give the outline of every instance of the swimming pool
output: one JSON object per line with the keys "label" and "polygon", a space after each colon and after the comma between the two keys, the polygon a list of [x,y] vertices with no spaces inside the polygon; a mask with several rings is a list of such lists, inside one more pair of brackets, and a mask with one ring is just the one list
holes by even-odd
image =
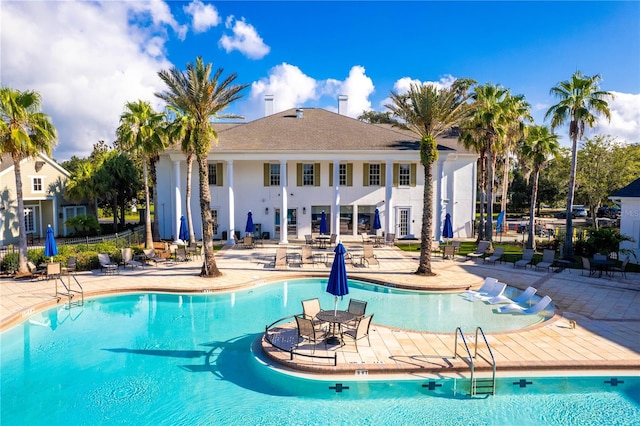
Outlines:
{"label": "swimming pool", "polygon": [[[467,397],[465,391],[469,380],[359,381],[326,382],[287,376],[265,367],[252,350],[266,325],[274,319],[300,312],[300,298],[315,296],[323,283],[304,280],[279,283],[239,292],[203,295],[152,294],[130,294],[88,300],[83,308],[55,309],[35,315],[31,320],[2,333],[1,421],[2,425],[47,424],[163,423],[180,424],[342,424],[348,423],[393,424],[435,423],[440,424],[612,424],[633,424],[640,414],[640,384],[638,378],[628,377],[581,379],[546,379],[530,378],[500,379],[496,395],[484,399]],[[375,290],[353,282],[351,295],[366,300],[375,299]],[[398,295],[398,290],[379,288],[378,295]],[[332,298],[321,295],[323,305],[332,304]],[[373,305],[375,314],[388,306]]]}

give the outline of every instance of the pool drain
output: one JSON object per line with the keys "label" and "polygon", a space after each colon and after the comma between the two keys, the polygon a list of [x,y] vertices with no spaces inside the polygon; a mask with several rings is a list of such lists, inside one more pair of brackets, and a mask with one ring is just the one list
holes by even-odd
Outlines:
{"label": "pool drain", "polygon": [[527,385],[530,385],[534,383],[530,381],[525,380],[527,379],[522,379],[517,382],[513,382],[513,385],[519,385],[520,388],[526,388]]}
{"label": "pool drain", "polygon": [[343,386],[343,384],[341,383],[336,383],[336,385],[334,386],[330,386],[329,389],[331,390],[335,390],[336,393],[341,393],[343,389],[349,389],[349,386]]}

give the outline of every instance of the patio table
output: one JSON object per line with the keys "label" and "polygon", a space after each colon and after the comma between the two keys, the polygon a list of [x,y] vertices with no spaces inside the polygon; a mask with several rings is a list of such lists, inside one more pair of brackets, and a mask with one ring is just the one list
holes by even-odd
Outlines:
{"label": "patio table", "polygon": [[343,324],[354,320],[356,316],[348,311],[339,310],[335,311],[330,309],[328,310],[322,311],[316,314],[316,318],[321,321],[330,323],[330,328],[331,336],[327,339],[327,343],[334,345],[340,344],[342,343],[341,339],[337,336],[336,331],[336,327],[339,329],[342,323]]}

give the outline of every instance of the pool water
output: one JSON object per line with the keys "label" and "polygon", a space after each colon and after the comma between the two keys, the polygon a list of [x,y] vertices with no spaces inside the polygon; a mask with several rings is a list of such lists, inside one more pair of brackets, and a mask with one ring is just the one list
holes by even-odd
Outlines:
{"label": "pool water", "polygon": [[[530,378],[500,379],[496,396],[468,398],[468,380],[381,381],[372,376],[373,381],[351,380],[338,383],[292,377],[271,370],[261,361],[257,343],[265,325],[279,318],[300,312],[300,299],[320,295],[323,306],[331,305],[333,297],[321,295],[322,280],[302,280],[278,283],[240,292],[202,295],[150,294],[130,294],[88,300],[83,308],[57,308],[35,315],[25,322],[1,334],[1,405],[0,424],[5,425],[46,424],[50,425],[135,423],[144,424],[392,424],[634,424],[640,416],[640,379],[633,377],[568,379]],[[370,301],[367,311],[376,313],[376,322],[385,324],[385,311],[408,318],[431,308],[425,299],[418,299],[419,307],[408,306],[402,296],[415,297],[409,292],[379,288],[353,282],[350,296]]]}

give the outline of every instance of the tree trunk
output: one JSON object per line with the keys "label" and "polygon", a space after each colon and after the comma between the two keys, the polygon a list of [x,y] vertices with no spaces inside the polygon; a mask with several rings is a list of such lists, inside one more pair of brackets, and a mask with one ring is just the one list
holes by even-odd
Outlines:
{"label": "tree trunk", "polygon": [[432,233],[433,203],[433,189],[432,166],[433,162],[437,159],[437,150],[434,155],[436,143],[434,138],[429,136],[424,138],[421,144],[421,163],[423,164],[424,172],[423,207],[421,234],[421,249],[418,269],[415,273],[418,275],[431,276],[436,275],[432,272],[431,265],[431,249],[432,245],[431,240]]}
{"label": "tree trunk", "polygon": [[506,221],[507,201],[508,197],[509,177],[509,173],[510,157],[509,152],[511,151],[507,147],[505,158],[503,170],[502,184],[501,205],[501,212],[505,212],[504,220],[502,225],[504,229],[506,225]]}
{"label": "tree trunk", "polygon": [[573,120],[570,124],[570,131],[572,143],[572,150],[570,174],[566,212],[566,232],[565,237],[563,257],[568,260],[573,260],[574,256],[573,243],[573,224],[572,209],[574,198],[575,183],[577,166],[577,138],[578,134],[577,129],[577,123]]}
{"label": "tree trunk", "polygon": [[154,241],[160,241],[159,224],[158,199],[157,182],[157,172],[156,163],[158,160],[158,156],[154,155],[150,160],[150,172],[152,184],[153,197],[154,211],[153,220],[152,237]]}
{"label": "tree trunk", "polygon": [[26,229],[25,216],[23,193],[22,185],[20,159],[18,155],[12,155],[14,166],[14,173],[16,181],[16,193],[18,208],[17,214],[19,225],[18,248],[18,268],[17,273],[21,274],[25,274],[29,272],[28,266]]}
{"label": "tree trunk", "polygon": [[202,268],[200,274],[203,277],[216,277],[222,275],[217,267],[214,255],[213,242],[213,230],[211,217],[210,196],[210,192],[208,180],[208,158],[206,152],[201,155],[197,153],[197,160],[199,165],[200,193],[200,201],[201,215],[203,227],[203,237],[204,259]]}
{"label": "tree trunk", "polygon": [[189,233],[190,242],[192,243],[196,241],[194,232],[191,205],[192,179],[193,152],[190,152],[187,156],[187,166],[186,189],[186,204],[185,208],[186,210]]}
{"label": "tree trunk", "polygon": [[487,177],[486,181],[487,205],[487,216],[485,234],[485,239],[492,242],[493,234],[493,188],[495,177],[494,171],[495,157],[493,144],[493,140],[489,139],[487,146]]}
{"label": "tree trunk", "polygon": [[485,217],[485,205],[484,207],[486,196],[486,176],[485,172],[486,160],[486,154],[483,150],[480,154],[480,175],[481,179],[480,184],[481,191],[480,202],[479,223],[478,230],[478,241],[485,240],[485,223],[484,225]]}
{"label": "tree trunk", "polygon": [[527,248],[531,249],[535,249],[535,208],[537,200],[537,195],[539,176],[540,167],[536,167],[533,178],[532,187],[531,201],[530,205],[529,228],[528,237]]}
{"label": "tree trunk", "polygon": [[151,223],[150,206],[150,199],[148,179],[148,169],[146,156],[142,158],[143,164],[143,176],[145,191],[145,228],[146,240],[145,247],[148,249],[153,248],[153,239]]}

